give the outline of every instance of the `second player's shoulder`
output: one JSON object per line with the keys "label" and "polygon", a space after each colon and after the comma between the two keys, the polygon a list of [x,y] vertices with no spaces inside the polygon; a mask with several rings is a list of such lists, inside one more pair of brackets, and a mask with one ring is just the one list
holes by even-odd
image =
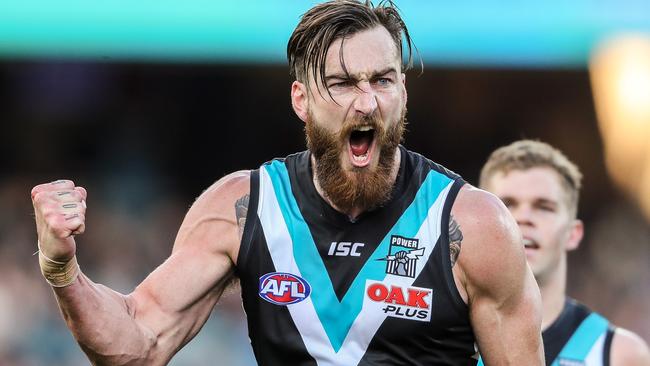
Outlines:
{"label": "second player's shoulder", "polygon": [[610,353],[610,365],[615,366],[650,366],[650,350],[646,342],[638,335],[628,330],[621,328],[616,328],[612,341]]}
{"label": "second player's shoulder", "polygon": [[[615,366],[650,366],[650,350],[646,342],[639,336],[633,332],[623,328],[613,326],[608,320],[603,318],[609,325],[609,329],[613,329],[613,335],[611,339],[610,352],[610,365]],[[565,308],[556,326],[558,328],[576,329],[582,322],[577,322],[577,320],[582,320],[595,313],[586,305],[574,299],[567,297]],[[599,313],[598,317],[603,317]]]}

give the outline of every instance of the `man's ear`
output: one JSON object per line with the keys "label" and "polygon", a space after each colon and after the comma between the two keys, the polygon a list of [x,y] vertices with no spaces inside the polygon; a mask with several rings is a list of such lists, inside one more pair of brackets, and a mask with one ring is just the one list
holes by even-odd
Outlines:
{"label": "man's ear", "polygon": [[584,235],[584,225],[581,220],[575,219],[570,225],[569,232],[569,236],[566,247],[566,251],[571,251],[577,249]]}
{"label": "man's ear", "polygon": [[306,85],[298,81],[293,81],[291,88],[291,100],[293,109],[296,114],[303,122],[307,122],[308,119],[309,101],[308,91]]}

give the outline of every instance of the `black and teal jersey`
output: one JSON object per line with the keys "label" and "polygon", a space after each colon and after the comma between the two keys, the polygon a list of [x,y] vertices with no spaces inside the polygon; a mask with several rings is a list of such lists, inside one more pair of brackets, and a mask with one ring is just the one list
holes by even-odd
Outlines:
{"label": "black and teal jersey", "polygon": [[364,213],[353,221],[330,206],[317,192],[313,183],[310,156],[308,151],[272,161],[252,172],[249,210],[236,268],[240,281],[252,347],[259,365],[317,365],[321,366],[386,365],[476,365],[475,339],[469,321],[468,309],[457,290],[451,268],[448,238],[449,216],[454,200],[464,182],[459,176],[421,156],[400,146],[402,158],[396,183],[389,201],[381,207]]}
{"label": "black and teal jersey", "polygon": [[547,365],[558,366],[609,366],[609,356],[614,329],[607,319],[572,299],[568,298],[560,315],[542,334],[543,338]]}
{"label": "black and teal jersey", "polygon": [[611,342],[615,330],[605,318],[572,299],[567,298],[563,310],[556,320],[542,333],[545,355],[546,366],[609,366]]}

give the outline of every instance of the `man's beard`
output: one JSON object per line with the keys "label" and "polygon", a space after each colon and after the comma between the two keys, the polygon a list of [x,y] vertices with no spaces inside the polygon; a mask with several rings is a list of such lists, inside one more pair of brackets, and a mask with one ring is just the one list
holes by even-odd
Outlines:
{"label": "man's beard", "polygon": [[[366,116],[353,120],[346,120],[340,132],[335,134],[318,124],[310,113],[305,129],[308,147],[316,161],[316,178],[326,197],[336,208],[345,213],[349,213],[354,208],[360,208],[365,211],[380,207],[390,199],[394,181],[392,175],[396,148],[402,140],[404,129],[406,123],[404,110],[399,120],[386,129],[385,125],[376,115]],[[369,126],[374,128],[374,139],[375,147],[372,154],[379,154],[378,166],[373,169],[368,166],[361,168],[352,166],[351,171],[346,171],[342,165],[342,158],[347,159],[349,139],[351,132],[358,126]]]}

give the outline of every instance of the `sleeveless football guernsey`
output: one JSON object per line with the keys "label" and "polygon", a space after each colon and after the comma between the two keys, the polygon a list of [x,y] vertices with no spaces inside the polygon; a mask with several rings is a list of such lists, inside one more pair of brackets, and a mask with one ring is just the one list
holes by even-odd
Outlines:
{"label": "sleeveless football guernsey", "polygon": [[558,366],[609,366],[609,356],[614,329],[605,318],[572,299],[567,298],[562,312],[556,321],[543,332],[544,343],[546,355],[547,365]]}
{"label": "sleeveless football guernsey", "polygon": [[240,281],[252,347],[259,365],[314,365],[325,366],[382,365],[476,365],[474,336],[469,321],[468,310],[455,285],[451,268],[448,237],[449,217],[453,202],[464,181],[457,175],[400,145],[402,159],[398,175],[390,200],[380,208],[364,213],[353,221],[326,204],[313,185],[310,156],[307,151],[269,162],[251,173],[250,204],[236,269]]}
{"label": "sleeveless football guernsey", "polygon": [[546,366],[609,366],[611,342],[615,330],[605,318],[572,299],[568,298],[560,315],[542,334],[545,353]]}

